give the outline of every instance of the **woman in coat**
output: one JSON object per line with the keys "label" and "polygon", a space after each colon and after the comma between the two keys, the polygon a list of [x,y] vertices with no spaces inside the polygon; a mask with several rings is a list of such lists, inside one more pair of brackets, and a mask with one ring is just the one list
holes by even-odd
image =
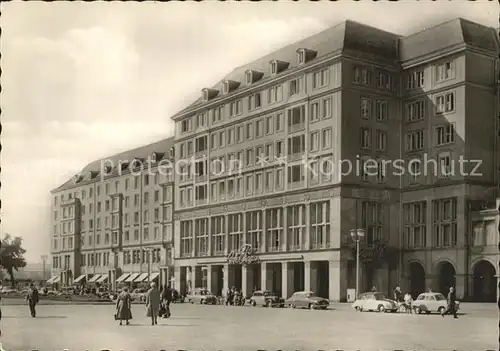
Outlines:
{"label": "woman in coat", "polygon": [[122,321],[124,320],[126,321],[126,325],[127,325],[131,324],[128,321],[132,319],[131,308],[131,302],[132,298],[128,291],[128,287],[125,287],[121,293],[119,295],[117,299],[116,308],[116,319],[120,321],[120,325],[122,325]]}
{"label": "woman in coat", "polygon": [[157,324],[157,318],[159,313],[161,300],[160,297],[160,293],[157,288],[155,283],[153,281],[150,286],[151,286],[147,293],[146,300],[147,316],[152,318],[151,319],[151,325],[153,325]]}

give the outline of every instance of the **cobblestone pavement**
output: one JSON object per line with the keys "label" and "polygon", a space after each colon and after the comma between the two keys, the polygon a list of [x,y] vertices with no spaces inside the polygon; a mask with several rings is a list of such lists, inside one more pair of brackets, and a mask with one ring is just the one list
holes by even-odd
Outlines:
{"label": "cobblestone pavement", "polygon": [[158,326],[151,326],[142,305],[133,305],[133,318],[131,326],[120,326],[113,318],[114,306],[44,305],[38,307],[37,318],[30,318],[28,306],[3,306],[2,335],[1,342],[6,350],[21,351],[37,349],[41,351],[70,350],[99,350],[103,349],[133,351],[145,350],[154,351],[162,349],[171,350],[183,349],[190,350],[315,350],[319,349],[370,350],[475,350],[498,349],[498,324],[496,304],[463,306],[464,315],[457,319],[435,315],[420,315],[365,313],[354,312],[348,305],[333,306],[334,311],[318,311],[245,307],[205,306],[182,304],[173,304],[172,308],[173,318],[166,320],[160,318]]}

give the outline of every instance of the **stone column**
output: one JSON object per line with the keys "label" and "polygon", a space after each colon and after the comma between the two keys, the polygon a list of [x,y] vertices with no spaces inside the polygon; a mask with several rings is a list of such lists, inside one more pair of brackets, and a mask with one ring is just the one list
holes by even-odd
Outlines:
{"label": "stone column", "polygon": [[206,275],[206,281],[207,289],[214,294],[218,293],[213,289],[212,283],[213,284],[212,276],[213,272],[212,265],[207,265],[206,268],[207,268]]}
{"label": "stone column", "polygon": [[306,203],[305,208],[305,230],[304,234],[305,238],[303,238],[303,245],[304,245],[303,249],[306,250],[310,250],[311,247],[310,242],[310,203]]}
{"label": "stone column", "polygon": [[305,261],[304,264],[304,289],[305,291],[309,291],[312,290],[311,283],[311,261]]}
{"label": "stone column", "polygon": [[174,281],[172,285],[172,289],[173,288],[180,292],[181,284],[181,267],[179,266],[175,266],[174,271]]}
{"label": "stone column", "polygon": [[[228,214],[224,215],[225,237],[224,252],[225,256],[227,256],[229,252],[229,231],[228,233],[229,228],[228,219]],[[224,284],[226,284],[225,282]]]}
{"label": "stone column", "polygon": [[222,288],[223,292],[223,296],[226,296],[228,288],[229,288],[229,264],[224,264],[223,267],[223,286]]}
{"label": "stone column", "polygon": [[[211,257],[213,252],[212,245],[212,232],[211,223],[212,225],[211,217],[210,217],[206,220],[208,221],[207,228],[208,233],[207,244],[207,256],[210,257]],[[210,289],[209,287],[208,289]]]}
{"label": "stone column", "polygon": [[246,212],[244,212],[241,214],[242,226],[242,230],[243,234],[241,235],[243,236],[241,242],[242,240],[242,245],[246,244],[248,243],[247,232],[246,214]]}
{"label": "stone column", "polygon": [[468,275],[466,274],[456,274],[456,296],[458,300],[463,300],[467,298],[467,281]]}
{"label": "stone column", "polygon": [[290,262],[282,262],[282,298],[286,299],[290,297],[294,292],[294,275],[293,264]]}
{"label": "stone column", "polygon": [[267,232],[266,214],[265,210],[262,210],[261,214],[262,218],[262,234],[260,242],[260,251],[261,253],[265,253],[266,252],[267,242]]}
{"label": "stone column", "polygon": [[196,222],[197,221],[193,220],[191,222],[191,238],[192,244],[191,257],[195,257],[197,253],[196,246],[196,233],[195,226]]}
{"label": "stone column", "polygon": [[270,286],[268,276],[267,264],[266,262],[262,262],[261,265],[261,290],[265,290],[270,288]]}
{"label": "stone column", "polygon": [[283,231],[282,246],[282,250],[283,252],[287,252],[288,250],[288,234],[289,236],[288,229],[288,217],[287,208],[285,205],[282,209],[283,213],[282,212],[283,224]]}
{"label": "stone column", "polygon": [[329,300],[337,302],[343,302],[347,300],[347,266],[346,261],[338,260],[329,261]]}
{"label": "stone column", "polygon": [[253,276],[253,270],[246,265],[242,266],[242,292],[244,297],[250,297],[252,294],[254,277]]}

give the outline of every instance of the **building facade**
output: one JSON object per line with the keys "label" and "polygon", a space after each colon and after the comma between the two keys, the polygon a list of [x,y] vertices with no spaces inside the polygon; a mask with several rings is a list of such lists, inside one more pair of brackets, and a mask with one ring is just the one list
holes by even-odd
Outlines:
{"label": "building facade", "polygon": [[72,179],[52,191],[52,277],[48,280],[48,284],[58,284],[63,287],[77,284],[96,283],[107,285],[115,291],[118,283],[139,283],[154,280],[162,284],[167,283],[173,275],[172,236],[173,220],[173,139],[167,139],[159,142],[93,162],[87,166]]}
{"label": "building facade", "polygon": [[415,293],[430,289],[443,291],[453,284],[460,299],[472,297],[477,265],[495,262],[487,253],[488,247],[496,245],[498,233],[489,223],[483,224],[484,241],[473,241],[474,201],[493,198],[498,187],[498,140],[499,134],[497,86],[499,42],[494,30],[462,19],[456,19],[405,37],[349,21],[282,49],[236,69],[213,87],[203,89],[200,99],[172,117],[175,122],[175,152],[180,171],[175,173],[175,280],[182,291],[203,286],[219,294],[234,285],[248,296],[256,289],[271,289],[286,298],[297,290],[311,290],[338,302],[346,299],[347,289],[355,287],[355,254],[350,233],[351,229],[364,229],[366,234],[361,243],[361,291],[375,286],[379,291],[388,292],[398,285]]}

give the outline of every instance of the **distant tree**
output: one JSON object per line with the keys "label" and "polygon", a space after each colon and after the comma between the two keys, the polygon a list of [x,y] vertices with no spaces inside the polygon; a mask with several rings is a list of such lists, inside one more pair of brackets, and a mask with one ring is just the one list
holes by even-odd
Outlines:
{"label": "distant tree", "polygon": [[26,266],[26,261],[23,255],[27,252],[22,246],[22,237],[13,237],[7,233],[1,241],[0,252],[0,264],[3,268],[9,274],[11,282],[12,288],[15,288],[15,283],[14,270],[18,272],[18,269]]}

